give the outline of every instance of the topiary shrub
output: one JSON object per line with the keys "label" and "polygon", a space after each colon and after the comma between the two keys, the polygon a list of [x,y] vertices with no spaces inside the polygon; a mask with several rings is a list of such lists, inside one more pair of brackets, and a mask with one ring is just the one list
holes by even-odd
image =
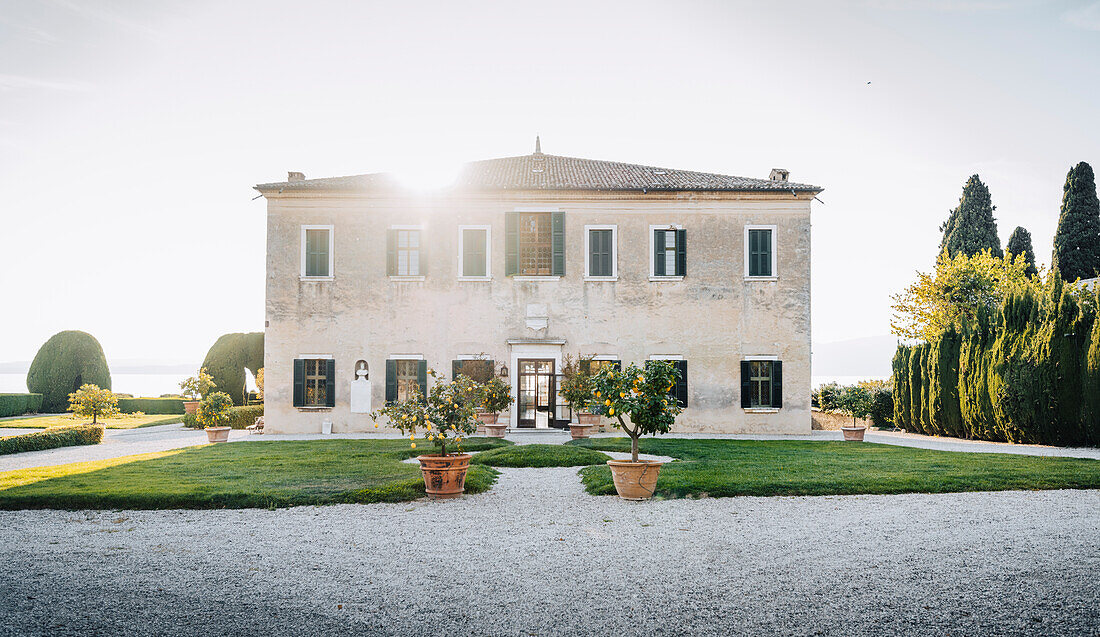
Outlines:
{"label": "topiary shrub", "polygon": [[65,412],[68,406],[68,396],[85,384],[93,384],[104,389],[111,389],[111,376],[102,347],[94,337],[82,331],[63,331],[54,335],[42,345],[31,364],[27,378],[27,387],[33,393],[40,393],[43,397],[41,411],[51,413]]}
{"label": "topiary shrub", "polygon": [[34,413],[40,410],[42,403],[42,395],[34,393],[4,393],[0,395],[0,417],[16,416],[30,413]]}
{"label": "topiary shrub", "polygon": [[235,405],[244,405],[244,392],[246,380],[245,368],[255,374],[264,366],[264,335],[261,331],[251,333],[232,333],[221,336],[209,350],[201,366],[209,373],[215,384],[217,391],[228,393]]}
{"label": "topiary shrub", "polygon": [[0,455],[31,451],[43,450],[69,446],[98,444],[102,440],[104,433],[104,427],[100,425],[84,424],[79,425],[48,428],[42,431],[35,432],[19,435],[0,437]]}

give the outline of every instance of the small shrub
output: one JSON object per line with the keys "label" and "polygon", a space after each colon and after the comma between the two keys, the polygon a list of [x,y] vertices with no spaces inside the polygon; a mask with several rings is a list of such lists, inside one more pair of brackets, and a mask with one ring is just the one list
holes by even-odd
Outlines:
{"label": "small shrub", "polygon": [[215,384],[210,374],[208,374],[204,366],[193,376],[186,379],[179,384],[182,394],[186,399],[191,401],[203,399],[207,394],[215,388]]}
{"label": "small shrub", "polygon": [[25,414],[38,412],[42,406],[43,398],[42,394],[32,393],[0,393],[0,417],[16,416]]}
{"label": "small shrub", "polygon": [[97,424],[99,417],[108,418],[119,413],[117,397],[108,389],[102,389],[93,384],[84,384],[75,392],[69,395],[70,410],[73,414],[92,418],[92,424]]}
{"label": "small shrub", "polygon": [[0,437],[0,455],[57,448],[70,446],[98,444],[102,440],[104,433],[104,427],[99,425],[84,424],[80,425],[48,428],[42,431],[19,435]]}

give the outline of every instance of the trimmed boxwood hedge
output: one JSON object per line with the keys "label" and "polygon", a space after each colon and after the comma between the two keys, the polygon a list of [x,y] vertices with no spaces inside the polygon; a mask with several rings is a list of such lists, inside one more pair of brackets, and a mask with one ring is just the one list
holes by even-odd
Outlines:
{"label": "trimmed boxwood hedge", "polygon": [[0,455],[42,450],[79,445],[91,445],[100,443],[104,434],[104,427],[100,425],[83,424],[73,426],[53,427],[41,431],[18,435],[0,437]]}
{"label": "trimmed boxwood hedge", "polygon": [[[229,426],[234,429],[244,429],[254,423],[256,418],[264,415],[264,409],[263,405],[254,405],[250,406],[242,406],[229,408],[230,418]],[[201,428],[201,426],[197,421],[195,414],[188,414],[183,417],[183,422],[186,427],[195,428]]]}
{"label": "trimmed boxwood hedge", "polygon": [[30,365],[26,383],[29,391],[43,394],[42,409],[48,413],[60,413],[69,409],[69,394],[75,392],[84,384],[93,384],[102,389],[111,389],[112,385],[107,361],[100,343],[88,333],[73,330],[58,332],[43,344]]}
{"label": "trimmed boxwood hedge", "polygon": [[131,413],[140,412],[150,415],[173,415],[185,413],[182,398],[125,398],[119,397],[118,402],[119,410],[123,413]]}
{"label": "trimmed boxwood hedge", "polygon": [[34,393],[0,393],[0,417],[16,416],[25,414],[38,412],[41,407],[43,398],[42,394]]}

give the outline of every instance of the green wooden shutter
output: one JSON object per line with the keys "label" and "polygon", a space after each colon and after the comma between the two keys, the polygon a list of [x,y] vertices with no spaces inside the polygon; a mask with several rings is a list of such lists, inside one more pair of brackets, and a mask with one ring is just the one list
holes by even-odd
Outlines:
{"label": "green wooden shutter", "polygon": [[506,276],[510,276],[514,275],[518,272],[519,254],[518,212],[505,212],[505,272]]}
{"label": "green wooden shutter", "polygon": [[774,361],[772,364],[772,381],[771,406],[775,408],[782,408],[782,361]]}
{"label": "green wooden shutter", "polygon": [[398,393],[397,388],[397,360],[388,359],[385,366],[386,370],[385,383],[385,399],[387,404],[396,402]]}
{"label": "green wooden shutter", "polygon": [[462,360],[452,360],[452,381],[458,377],[461,372],[462,364]]}
{"label": "green wooden shutter", "polygon": [[335,407],[336,380],[335,371],[335,363],[334,359],[328,359],[325,361],[326,377],[326,407]]}
{"label": "green wooden shutter", "polygon": [[418,383],[420,387],[421,394],[426,398],[428,396],[427,377],[427,364],[425,360],[420,360],[418,363]]}
{"label": "green wooden shutter", "polygon": [[565,245],[564,212],[558,211],[551,213],[552,247],[552,265],[551,274],[555,276],[565,276]]}
{"label": "green wooden shutter", "polygon": [[611,362],[613,366],[616,371],[621,371],[622,367],[622,361],[620,360],[615,360]]}
{"label": "green wooden shutter", "polygon": [[298,407],[304,406],[305,402],[305,385],[304,381],[305,371],[305,361],[302,359],[293,359],[293,406]]}
{"label": "green wooden shutter", "polygon": [[751,361],[741,361],[741,407],[747,409],[751,407]]}
{"label": "green wooden shutter", "polygon": [[681,229],[676,231],[676,276],[686,276],[686,230]]}
{"label": "green wooden shutter", "polygon": [[677,360],[674,364],[680,375],[674,386],[674,393],[677,400],[681,407],[687,407],[688,403],[687,394],[687,364],[686,360]]}
{"label": "green wooden shutter", "polygon": [[397,273],[396,243],[396,231],[391,229],[387,231],[387,274],[394,277]]}
{"label": "green wooden shutter", "polygon": [[665,255],[666,244],[665,239],[666,235],[664,230],[654,230],[654,269],[653,276],[666,276]]}

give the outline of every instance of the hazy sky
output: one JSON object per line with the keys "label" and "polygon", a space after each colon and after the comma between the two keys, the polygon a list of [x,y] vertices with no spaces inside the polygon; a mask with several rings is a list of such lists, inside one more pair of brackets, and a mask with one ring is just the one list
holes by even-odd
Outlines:
{"label": "hazy sky", "polygon": [[62,329],[85,329],[100,339],[110,359],[145,358],[198,362],[220,333],[264,328],[264,200],[254,200],[253,184],[283,179],[289,169],[314,177],[382,171],[434,170],[463,161],[530,153],[537,132],[547,153],[764,177],[773,166],[789,168],[793,180],[825,186],[813,220],[813,336],[817,343],[889,333],[889,296],[933,263],[942,223],[969,175],[978,172],[993,192],[1002,244],[1017,224],[1032,231],[1039,260],[1047,263],[1066,171],[1081,159],[1100,167],[1100,1],[606,2],[121,2],[8,0],[0,5],[0,206],[4,222],[0,277],[0,361],[31,359],[44,339]]}

